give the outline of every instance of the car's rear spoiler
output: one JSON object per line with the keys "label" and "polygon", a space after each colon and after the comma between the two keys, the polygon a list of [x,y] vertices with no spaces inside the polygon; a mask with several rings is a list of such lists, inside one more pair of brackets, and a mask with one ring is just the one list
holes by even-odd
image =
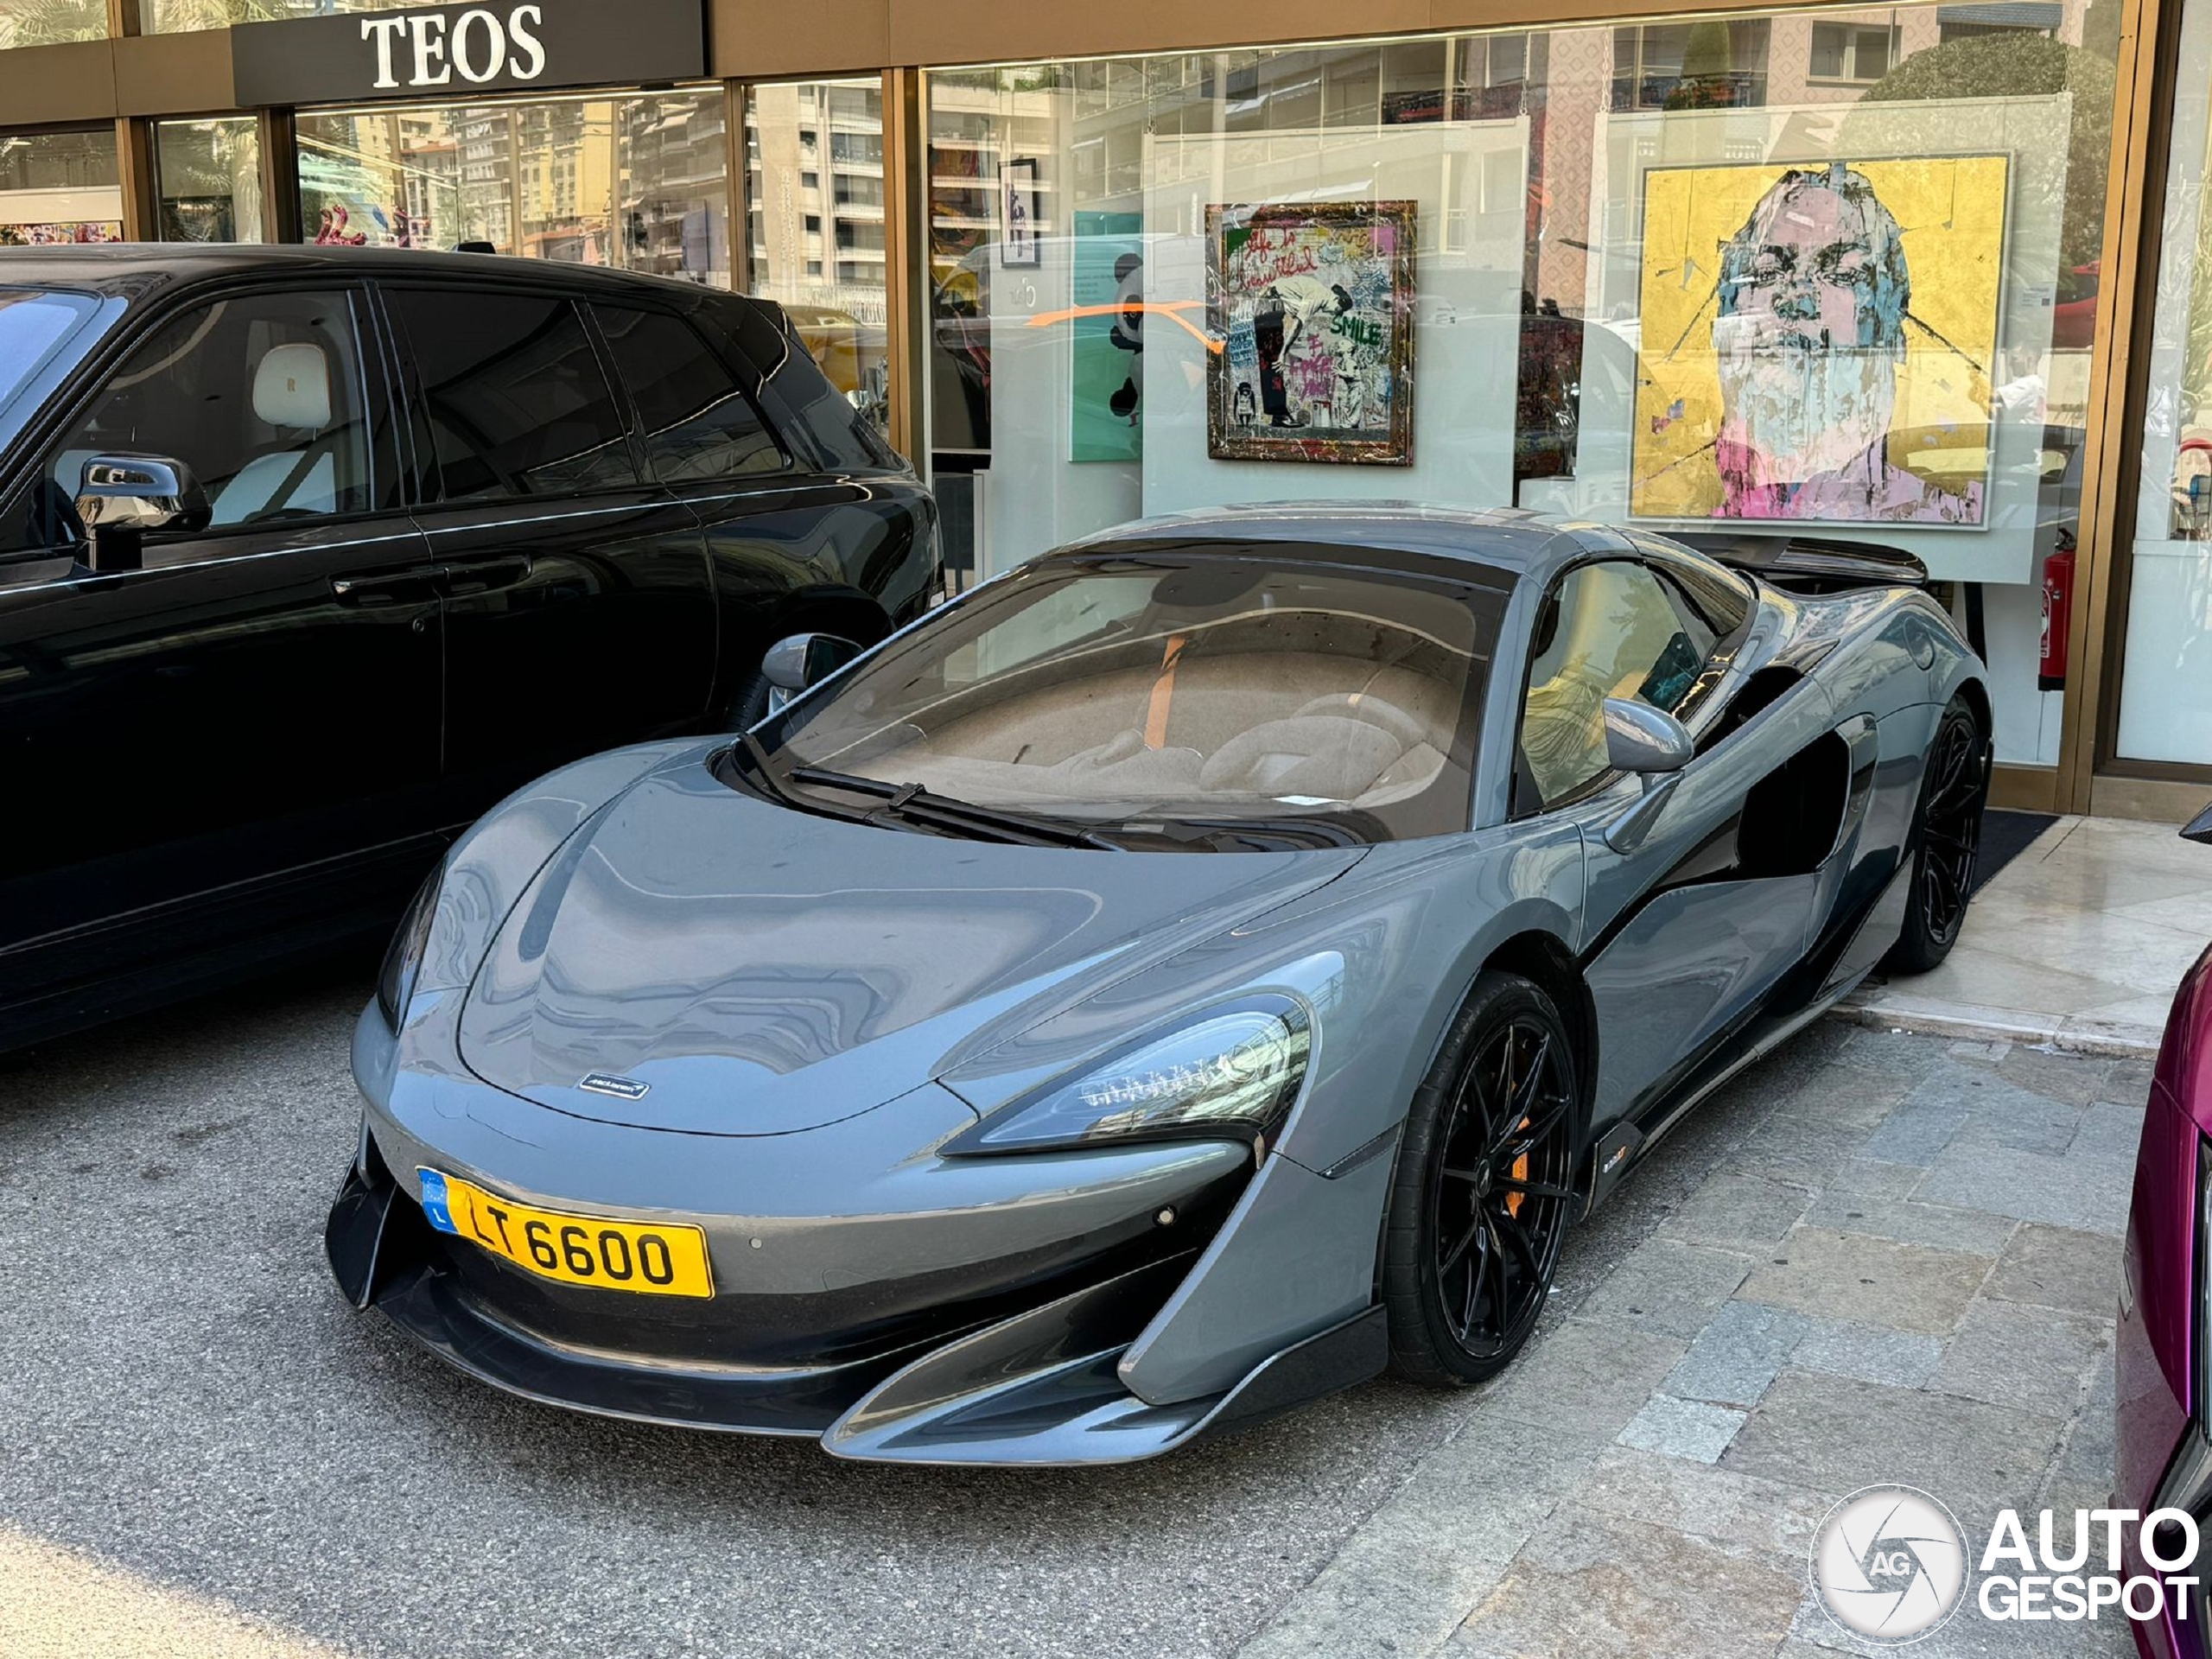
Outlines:
{"label": "car's rear spoiler", "polygon": [[1921,559],[1902,550],[1873,543],[1740,532],[1677,531],[1673,537],[1723,563],[1757,575],[1783,588],[1819,592],[1862,586],[1923,586],[1929,575]]}

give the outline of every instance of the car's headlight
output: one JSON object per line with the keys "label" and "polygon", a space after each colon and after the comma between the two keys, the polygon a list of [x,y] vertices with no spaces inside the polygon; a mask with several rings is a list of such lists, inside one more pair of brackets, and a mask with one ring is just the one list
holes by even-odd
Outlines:
{"label": "car's headlight", "polygon": [[404,915],[385,955],[377,982],[376,998],[388,1024],[397,1032],[411,993],[427,945],[443,871],[442,864],[424,880]]}
{"label": "car's headlight", "polygon": [[1014,1152],[1170,1137],[1257,1140],[1268,1135],[1287,1115],[1302,1084],[1311,1050],[1311,1022],[1303,1007],[1290,998],[1269,995],[1201,1014],[1185,1025],[1143,1040],[1074,1078],[1062,1080],[1001,1109],[946,1145],[949,1154]]}

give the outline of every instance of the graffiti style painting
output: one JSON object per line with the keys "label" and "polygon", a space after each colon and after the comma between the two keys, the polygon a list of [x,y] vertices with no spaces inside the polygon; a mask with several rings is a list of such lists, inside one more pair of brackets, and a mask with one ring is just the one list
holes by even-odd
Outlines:
{"label": "graffiti style painting", "polygon": [[0,246],[102,244],[123,240],[120,221],[81,221],[63,223],[0,223]]}
{"label": "graffiti style painting", "polygon": [[1990,466],[1992,385],[2007,198],[2007,158],[1979,156],[1653,169],[1645,175],[1641,309],[1642,371],[1633,437],[1631,512],[1637,516],[1980,527],[1985,521]]}
{"label": "graffiti style painting", "polygon": [[1414,202],[1208,207],[1210,352],[1208,454],[1222,459],[1410,465],[1411,458]]}

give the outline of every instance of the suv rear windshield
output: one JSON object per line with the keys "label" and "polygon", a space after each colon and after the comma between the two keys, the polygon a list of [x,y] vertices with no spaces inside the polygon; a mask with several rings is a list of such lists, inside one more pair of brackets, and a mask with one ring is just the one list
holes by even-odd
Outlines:
{"label": "suv rear windshield", "polygon": [[1510,576],[1470,564],[1464,578],[1351,563],[1342,549],[1213,542],[1145,543],[1046,561],[995,583],[889,646],[760,733],[772,785],[798,804],[854,804],[858,791],[820,774],[918,787],[929,796],[1084,828],[1123,846],[1202,850],[1358,843],[1466,830],[1479,719]]}

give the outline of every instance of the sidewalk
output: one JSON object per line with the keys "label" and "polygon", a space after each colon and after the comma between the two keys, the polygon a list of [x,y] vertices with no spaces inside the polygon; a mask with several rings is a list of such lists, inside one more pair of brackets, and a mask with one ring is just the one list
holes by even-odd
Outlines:
{"label": "sidewalk", "polygon": [[[1825,1659],[1887,1650],[1859,1646],[1827,1619],[1808,1590],[1808,1543],[1828,1508],[1859,1486],[1904,1480],[1936,1495],[1980,1538],[1999,1509],[2098,1508],[2112,1490],[2113,1334],[2120,1249],[2152,1051],[2173,985],[2212,932],[2212,850],[2180,842],[2171,827],[2078,819],[2057,823],[1984,888],[1959,950],[1938,973],[1866,993],[1849,1019],[1814,1027],[1702,1106],[1568,1243],[1552,1306],[1529,1351],[1499,1379],[1460,1398],[1459,1427],[1243,1649],[1241,1659]],[[2126,1623],[2000,1624],[1968,1610],[1910,1651],[1921,1657],[2133,1654]]]}
{"label": "sidewalk", "polygon": [[[2113,1338],[2121,1239],[2150,1064],[1829,1024],[1816,1027],[1703,1106],[1568,1243],[1553,1309],[1529,1351],[1499,1379],[1461,1398],[1459,1427],[1242,1650],[1243,1659],[1821,1659],[1862,1652],[1810,1599],[1807,1568],[1813,1530],[1834,1502],[1865,1485],[1904,1482],[1936,1495],[1980,1540],[1999,1510],[2100,1508],[2111,1492],[2113,1423]],[[1910,1651],[1919,1659],[2132,1653],[2125,1623],[1993,1624],[1970,1608]]]}
{"label": "sidewalk", "polygon": [[1973,900],[1960,944],[1934,972],[1888,985],[1868,984],[1845,1004],[1845,1014],[1876,1027],[2044,1045],[2074,1052],[2116,1055],[2155,1053],[2174,988],[2212,936],[2212,848],[2182,841],[2172,826],[2112,819],[2063,817],[1987,883]]}

